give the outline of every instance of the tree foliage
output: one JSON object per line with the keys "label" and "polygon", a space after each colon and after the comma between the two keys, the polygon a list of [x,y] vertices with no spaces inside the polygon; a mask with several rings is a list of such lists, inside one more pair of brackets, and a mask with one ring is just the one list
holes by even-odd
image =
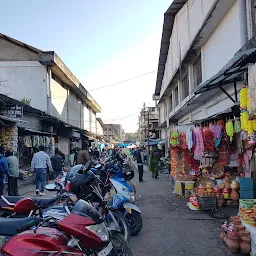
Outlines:
{"label": "tree foliage", "polygon": [[125,133],[125,140],[130,141],[137,141],[139,139],[139,135],[137,131],[136,133]]}

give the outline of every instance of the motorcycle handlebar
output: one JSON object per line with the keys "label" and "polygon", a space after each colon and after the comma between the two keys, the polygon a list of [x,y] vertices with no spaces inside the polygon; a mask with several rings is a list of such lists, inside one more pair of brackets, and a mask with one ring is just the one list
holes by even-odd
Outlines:
{"label": "motorcycle handlebar", "polygon": [[33,220],[22,226],[17,229],[17,233],[20,233],[29,229],[32,228],[32,227],[37,225],[40,221],[36,219]]}

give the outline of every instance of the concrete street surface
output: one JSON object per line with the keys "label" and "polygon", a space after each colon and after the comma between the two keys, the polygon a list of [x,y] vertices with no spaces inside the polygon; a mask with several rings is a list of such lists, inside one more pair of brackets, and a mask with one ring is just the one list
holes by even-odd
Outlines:
{"label": "concrete street surface", "polygon": [[[172,191],[172,186],[169,180],[168,174],[160,174],[159,179],[153,179],[150,172],[146,170],[148,166],[144,166],[145,170],[143,183],[139,183],[137,172],[135,178],[131,181],[136,185],[137,195],[137,206],[142,210],[143,223],[143,227],[140,233],[136,237],[132,237],[130,242],[133,250],[134,256],[226,256],[233,255],[229,250],[219,239],[220,232],[219,228],[224,220],[223,216],[219,213],[212,215],[199,211],[191,211],[186,205],[188,199],[179,198],[174,195]],[[20,194],[27,196],[35,196],[35,184],[20,188]],[[55,192],[46,192],[46,197],[51,197]],[[222,218],[216,218],[216,216],[222,216]]]}
{"label": "concrete street surface", "polygon": [[132,237],[131,244],[133,250],[134,256],[224,256],[233,255],[229,250],[219,239],[220,232],[218,229],[222,225],[223,219],[219,220],[210,216],[210,215],[200,211],[191,211],[186,205],[188,199],[179,198],[174,195],[172,191],[172,186],[169,180],[168,174],[160,174],[159,179],[153,179],[149,171],[144,171],[144,183],[139,183],[137,176],[132,181],[136,185],[138,205],[142,212],[143,222],[143,227],[140,233],[137,237]]}

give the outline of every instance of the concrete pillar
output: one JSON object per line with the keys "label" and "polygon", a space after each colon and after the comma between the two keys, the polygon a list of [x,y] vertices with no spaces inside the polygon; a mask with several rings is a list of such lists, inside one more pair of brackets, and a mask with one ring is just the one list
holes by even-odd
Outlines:
{"label": "concrete pillar", "polygon": [[47,114],[52,115],[52,103],[51,88],[51,83],[52,73],[50,68],[48,66],[47,69]]}
{"label": "concrete pillar", "polygon": [[241,46],[245,45],[247,41],[247,25],[246,8],[246,1],[244,0],[238,0],[239,12],[240,29],[240,34]]}

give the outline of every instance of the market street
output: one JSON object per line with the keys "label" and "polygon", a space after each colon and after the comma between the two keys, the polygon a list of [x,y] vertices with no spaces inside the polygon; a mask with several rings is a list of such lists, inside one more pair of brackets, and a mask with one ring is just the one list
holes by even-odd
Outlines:
{"label": "market street", "polygon": [[194,256],[222,256],[233,255],[229,250],[219,239],[220,232],[218,229],[221,225],[222,221],[211,217],[207,214],[200,211],[199,212],[191,211],[186,205],[188,199],[178,198],[173,194],[171,184],[168,180],[168,174],[161,174],[159,179],[153,179],[147,170],[144,174],[145,183],[139,183],[136,176],[133,180],[136,186],[137,192],[138,205],[142,212],[143,218],[143,227],[140,233],[137,237],[132,237],[131,244],[133,250],[134,256],[183,256],[187,255]]}

